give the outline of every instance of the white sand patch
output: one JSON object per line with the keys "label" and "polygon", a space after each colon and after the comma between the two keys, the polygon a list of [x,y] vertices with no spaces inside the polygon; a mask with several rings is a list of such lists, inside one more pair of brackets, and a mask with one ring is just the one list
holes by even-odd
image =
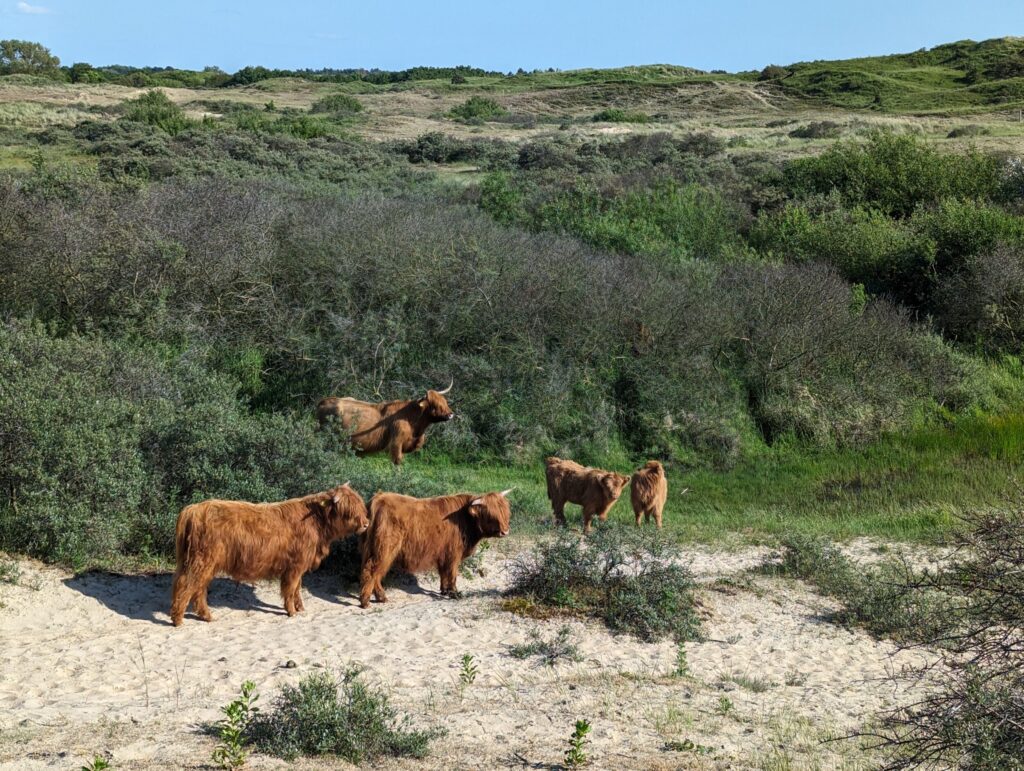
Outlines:
{"label": "white sand patch", "polygon": [[[705,586],[700,593],[709,641],[685,644],[690,677],[672,678],[677,648],[669,642],[646,644],[627,636],[614,636],[598,623],[569,620],[583,660],[550,668],[510,657],[507,648],[540,626],[549,637],[566,621],[520,618],[497,608],[507,577],[505,555],[487,552],[487,577],[460,581],[464,600],[440,599],[436,575],[396,583],[386,604],[361,612],[351,591],[327,576],[308,576],[304,588],[306,612],[290,620],[284,615],[275,584],[241,585],[221,578],[210,589],[214,621],[207,625],[188,615],[182,628],[171,627],[167,614],[171,576],[74,575],[24,560],[19,586],[0,586],[0,768],[76,768],[97,753],[110,753],[117,768],[202,767],[215,743],[200,730],[249,678],[256,682],[264,708],[280,688],[323,666],[337,670],[354,661],[367,667],[367,676],[387,686],[397,707],[414,714],[417,725],[448,728],[427,760],[384,764],[390,768],[546,767],[560,762],[575,718],[590,718],[594,726],[590,751],[594,768],[746,768],[780,760],[859,768],[859,748],[851,742],[820,744],[822,737],[853,730],[879,710],[907,698],[884,679],[891,667],[907,664],[916,654],[894,654],[894,645],[826,623],[820,616],[829,604],[796,583],[764,578],[719,580],[758,563],[771,551],[761,547],[719,552],[707,547],[692,550],[692,569]],[[459,687],[459,659],[466,652],[474,654],[480,674],[471,686]],[[345,767],[338,761],[302,761],[293,768]],[[760,694],[741,684],[753,678],[770,686]],[[254,768],[286,767],[274,759],[256,758]],[[695,750],[666,750],[666,742],[692,742]]]}

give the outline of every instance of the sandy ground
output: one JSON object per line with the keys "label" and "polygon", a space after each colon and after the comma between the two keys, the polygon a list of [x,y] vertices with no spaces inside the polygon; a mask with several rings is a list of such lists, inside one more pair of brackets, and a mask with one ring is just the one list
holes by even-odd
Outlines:
{"label": "sandy ground", "polygon": [[[218,579],[209,592],[215,620],[208,625],[188,616],[182,628],[172,628],[167,615],[170,576],[75,575],[24,560],[19,584],[0,587],[0,768],[77,768],[97,753],[109,756],[115,768],[197,768],[206,765],[215,742],[202,731],[246,679],[255,680],[265,708],[280,687],[322,667],[338,670],[356,661],[366,667],[368,677],[387,686],[396,705],[414,715],[417,725],[446,727],[427,761],[388,763],[387,768],[557,768],[576,717],[594,723],[590,752],[593,768],[869,768],[871,760],[854,741],[820,742],[861,726],[872,714],[907,697],[884,680],[888,672],[921,654],[895,653],[893,645],[827,623],[821,616],[831,606],[798,583],[744,574],[769,554],[764,548],[746,548],[734,551],[695,550],[691,553],[710,640],[685,645],[689,677],[671,677],[677,650],[668,642],[649,644],[610,634],[599,623],[569,622],[584,660],[548,667],[510,657],[507,646],[526,640],[532,628],[552,635],[564,621],[521,618],[498,609],[499,594],[508,579],[506,555],[487,552],[484,577],[460,580],[463,600],[440,599],[436,575],[396,581],[388,605],[361,612],[352,593],[327,576],[311,576],[305,581],[306,612],[290,620],[283,614],[274,584],[251,586]],[[465,651],[474,654],[481,672],[472,686],[459,687],[459,659]],[[345,767],[341,761],[299,761],[297,768]],[[253,768],[286,767],[282,761],[254,756]],[[769,687],[761,693],[731,679],[762,679]],[[693,749],[667,749],[672,742],[693,742]]]}

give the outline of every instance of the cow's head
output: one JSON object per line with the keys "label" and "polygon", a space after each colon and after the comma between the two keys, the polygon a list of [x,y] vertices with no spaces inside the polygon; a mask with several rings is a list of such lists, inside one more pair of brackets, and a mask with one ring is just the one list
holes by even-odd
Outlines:
{"label": "cow's head", "polygon": [[601,486],[609,497],[613,500],[617,500],[624,488],[629,482],[629,477],[615,472],[606,472],[601,479]]}
{"label": "cow's head", "polygon": [[455,416],[449,406],[445,396],[452,388],[453,382],[447,388],[441,391],[428,390],[425,398],[419,401],[419,407],[423,410],[424,414],[430,422],[444,422],[450,420]]}
{"label": "cow's head", "polygon": [[475,499],[470,503],[469,512],[479,527],[481,534],[485,537],[503,537],[509,535],[511,511],[507,497],[511,489],[500,492],[488,493]]}
{"label": "cow's head", "polygon": [[339,538],[354,534],[362,534],[367,530],[369,523],[367,508],[361,496],[347,483],[326,492],[320,504],[325,512],[326,520],[334,538]]}

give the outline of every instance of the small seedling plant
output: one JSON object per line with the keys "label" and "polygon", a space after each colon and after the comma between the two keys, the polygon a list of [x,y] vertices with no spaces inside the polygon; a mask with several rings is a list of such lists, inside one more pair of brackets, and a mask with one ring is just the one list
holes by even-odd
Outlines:
{"label": "small seedling plant", "polygon": [[102,756],[96,755],[91,762],[81,767],[80,771],[103,771],[111,768],[110,763]]}
{"label": "small seedling plant", "polygon": [[469,653],[464,653],[461,659],[461,665],[459,677],[461,683],[463,687],[470,685],[474,683],[478,673],[478,669],[473,655]]}
{"label": "small seedling plant", "polygon": [[569,740],[569,747],[564,756],[564,765],[568,768],[578,768],[586,765],[589,761],[586,751],[587,737],[592,728],[590,721],[583,719],[575,721],[574,731]]}
{"label": "small seedling plant", "polygon": [[220,709],[226,715],[217,725],[217,733],[221,742],[212,752],[212,760],[222,769],[237,769],[245,765],[248,755],[245,746],[244,732],[259,710],[254,705],[258,698],[255,689],[255,682],[245,681],[241,688],[241,696]]}

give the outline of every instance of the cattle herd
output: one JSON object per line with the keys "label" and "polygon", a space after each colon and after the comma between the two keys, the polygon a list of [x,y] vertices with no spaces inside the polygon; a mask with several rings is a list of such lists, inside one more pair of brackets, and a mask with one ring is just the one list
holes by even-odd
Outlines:
{"label": "cattle herd", "polygon": [[[482,539],[509,535],[511,514],[507,490],[479,495],[466,493],[422,499],[386,492],[375,493],[368,506],[348,482],[330,490],[276,503],[209,500],[185,507],[178,516],[175,541],[176,567],[172,585],[171,621],[179,627],[190,604],[201,621],[212,620],[207,600],[208,585],[219,572],[239,581],[280,578],[282,598],[289,617],[302,610],[301,577],[320,566],[335,541],[355,534],[361,540],[360,605],[368,608],[372,595],[380,604],[387,601],[382,581],[392,567],[413,573],[435,568],[440,576],[442,594],[455,595],[460,562],[471,556]],[[442,391],[429,390],[421,400],[369,403],[349,398],[327,397],[317,405],[317,417],[322,427],[334,418],[350,435],[353,448],[360,455],[388,452],[394,464],[424,445],[427,428],[434,423],[450,420],[454,415],[445,398],[452,385]],[[661,463],[651,460],[631,476],[583,466],[572,461],[550,456],[545,460],[547,488],[556,524],[565,525],[565,502],[582,506],[584,533],[589,532],[593,517],[604,520],[627,484],[631,484],[631,497],[637,525],[652,518],[660,529],[668,484]]]}

